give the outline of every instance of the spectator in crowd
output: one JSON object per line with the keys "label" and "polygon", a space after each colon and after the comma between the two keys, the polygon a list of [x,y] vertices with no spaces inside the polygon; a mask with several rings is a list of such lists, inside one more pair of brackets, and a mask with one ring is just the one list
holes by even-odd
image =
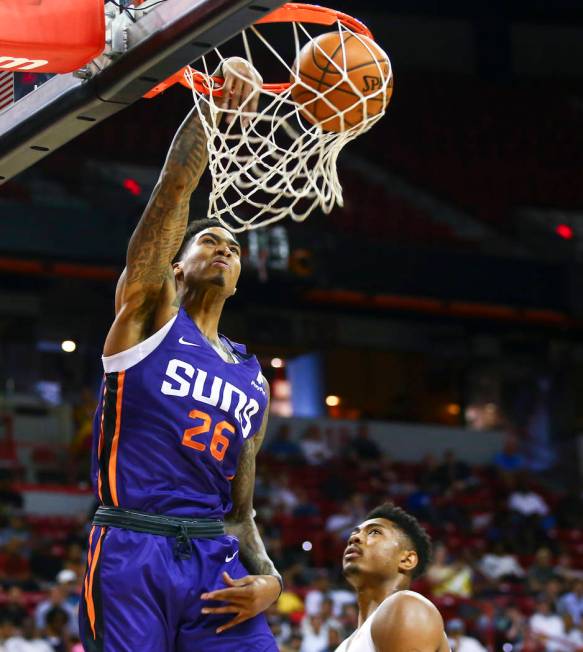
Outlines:
{"label": "spectator in crowd", "polygon": [[328,571],[325,569],[318,569],[311,583],[311,587],[306,594],[305,599],[305,612],[307,616],[320,615],[324,601],[330,588],[330,581]]}
{"label": "spectator in crowd", "polygon": [[447,622],[446,629],[450,646],[452,652],[487,652],[485,647],[475,638],[465,635],[465,626],[464,621],[458,618],[454,618]]}
{"label": "spectator in crowd", "polygon": [[293,510],[293,516],[298,517],[311,517],[319,515],[319,509],[316,503],[312,500],[310,498],[307,491],[302,486],[296,490],[297,502]]}
{"label": "spectator in crowd", "polygon": [[426,577],[430,585],[432,595],[439,597],[445,595],[452,595],[467,598],[472,597],[473,587],[473,582],[472,569],[466,562],[461,559],[448,559],[448,552],[446,548],[443,544],[436,544],[434,551],[433,561],[427,570]]}
{"label": "spectator in crowd", "polygon": [[14,583],[18,583],[24,588],[28,587],[31,588],[32,580],[29,561],[23,553],[21,541],[17,538],[12,538],[4,544],[0,550],[0,580],[10,584]]}
{"label": "spectator in crowd", "polygon": [[344,637],[342,630],[337,629],[331,626],[328,631],[328,645],[324,652],[335,652],[338,647],[341,643]]}
{"label": "spectator in crowd", "polygon": [[432,525],[436,525],[439,522],[437,510],[434,504],[434,500],[429,479],[423,475],[418,485],[407,497],[406,504],[406,509],[419,520],[426,522]]}
{"label": "spectator in crowd", "polygon": [[560,639],[564,639],[566,635],[565,626],[562,618],[554,612],[552,604],[545,598],[538,598],[535,613],[529,618],[529,626],[531,634],[536,642],[548,652],[562,652],[564,649],[564,642]]}
{"label": "spectator in crowd", "polygon": [[381,450],[376,442],[370,438],[367,423],[360,423],[355,436],[349,442],[345,451],[345,458],[355,463],[359,463],[369,464],[373,462],[377,462],[382,456]]}
{"label": "spectator in crowd", "polygon": [[279,647],[280,647],[289,641],[292,635],[292,628],[290,622],[283,613],[281,613],[278,607],[278,603],[271,605],[265,613],[271,630]]}
{"label": "spectator in crowd", "polygon": [[329,646],[329,634],[330,626],[325,623],[322,616],[318,613],[313,615],[306,615],[301,624],[302,642],[300,652],[325,652]]}
{"label": "spectator in crowd", "polygon": [[302,450],[297,442],[292,439],[289,425],[282,424],[275,435],[268,441],[263,453],[268,455],[279,461],[283,461],[287,464],[301,464],[304,460]]}
{"label": "spectator in crowd", "polygon": [[505,475],[522,471],[525,466],[525,461],[519,450],[519,439],[514,435],[508,435],[506,439],[502,450],[495,454],[493,461],[494,467],[501,473]]}
{"label": "spectator in crowd", "polygon": [[26,549],[31,539],[31,534],[30,529],[22,513],[14,513],[9,516],[8,525],[0,530],[0,547],[4,546],[12,540],[17,540],[20,544],[22,549]]}
{"label": "spectator in crowd", "polygon": [[495,620],[495,627],[497,634],[497,639],[499,642],[497,649],[504,649],[504,645],[508,643],[514,647],[519,647],[524,639],[527,625],[527,620],[525,615],[517,608],[513,606],[508,606]]}
{"label": "spectator in crowd", "polygon": [[83,546],[76,542],[71,542],[67,545],[63,562],[64,569],[71,570],[77,578],[81,577],[84,574],[86,562],[86,554],[84,551]]}
{"label": "spectator in crowd", "polygon": [[324,441],[318,425],[312,424],[305,429],[300,441],[300,447],[304,458],[307,464],[314,466],[318,466],[323,464],[330,460],[333,456],[333,452],[330,446]]}
{"label": "spectator in crowd", "polygon": [[583,621],[583,579],[579,579],[574,582],[572,590],[562,596],[558,602],[558,610],[561,615],[568,615],[574,625],[579,626]]}
{"label": "spectator in crowd", "polygon": [[534,563],[528,570],[527,577],[528,586],[531,592],[535,593],[539,593],[543,591],[547,583],[557,577],[553,564],[553,557],[550,549],[543,547],[536,551]]}
{"label": "spectator in crowd", "polygon": [[290,487],[289,476],[283,473],[271,482],[271,488],[269,500],[272,508],[277,512],[285,514],[291,514],[299,502],[296,491]]}
{"label": "spectator in crowd", "polygon": [[47,615],[53,608],[58,607],[67,613],[69,625],[75,631],[76,624],[75,621],[78,615],[78,610],[71,606],[67,600],[67,592],[62,583],[58,583],[50,588],[48,597],[37,605],[34,615],[35,623],[36,628],[40,631],[44,631],[47,626]]}
{"label": "spectator in crowd", "polygon": [[532,489],[530,481],[525,474],[521,474],[517,480],[515,489],[511,493],[508,500],[508,507],[510,511],[513,528],[513,536],[516,542],[525,553],[531,553],[536,547],[550,542],[546,531],[555,524],[545,499],[538,493]]}
{"label": "spectator in crowd", "polygon": [[351,618],[354,618],[354,622],[358,623],[358,611],[354,612],[356,605],[356,597],[353,591],[348,590],[343,583],[341,586],[332,586],[328,594],[332,602],[332,612],[333,616],[339,619],[341,625],[344,630],[349,629],[351,634],[356,625],[352,627],[352,622]]}
{"label": "spectator in crowd", "polygon": [[351,635],[358,627],[358,623],[359,613],[354,594],[353,595],[353,603],[345,603],[340,614],[340,619],[344,632],[344,636],[345,638]]}
{"label": "spectator in crowd", "polygon": [[486,652],[486,648],[478,640],[472,636],[466,636],[465,632],[466,628],[464,622],[461,618],[453,618],[447,622],[446,628],[448,641],[452,652]]}
{"label": "spectator in crowd", "polygon": [[304,603],[301,598],[297,593],[287,586],[287,582],[284,582],[284,588],[279,597],[276,603],[278,613],[287,616],[294,613],[299,613],[304,611]]}
{"label": "spectator in crowd", "polygon": [[302,644],[302,635],[299,633],[294,633],[291,637],[287,644],[280,646],[280,652],[299,652],[301,648]]}
{"label": "spectator in crowd", "polygon": [[5,640],[4,645],[4,652],[54,652],[54,650],[48,642],[39,637],[35,628],[33,619],[29,617],[23,622],[22,629],[11,627],[12,630]]}
{"label": "spectator in crowd", "polygon": [[525,572],[515,555],[509,552],[503,542],[497,542],[493,550],[485,553],[481,558],[478,564],[478,569],[486,579],[492,582],[497,582],[500,580],[515,580],[525,576]]}
{"label": "spectator in crowd", "polygon": [[0,609],[0,614],[3,619],[8,619],[18,628],[22,627],[23,624],[28,615],[24,600],[24,594],[20,586],[12,585],[6,593],[6,600]]}
{"label": "spectator in crowd", "polygon": [[447,450],[444,454],[442,463],[436,468],[432,478],[433,482],[435,483],[440,494],[447,494],[462,491],[468,487],[472,482],[471,471],[469,466],[463,461],[458,459],[453,450]]}
{"label": "spectator in crowd", "polygon": [[573,567],[573,558],[568,552],[561,552],[558,557],[554,570],[558,577],[565,582],[571,582],[576,580],[583,579],[583,569]]}
{"label": "spectator in crowd", "polygon": [[81,590],[81,581],[82,575],[78,576],[71,568],[66,568],[59,572],[56,578],[57,583],[62,589],[64,599],[62,606],[70,616],[69,621],[69,626],[68,630],[71,635],[78,637],[79,633],[78,622],[78,618]]}
{"label": "spectator in crowd", "polygon": [[337,630],[340,634],[343,631],[342,624],[339,619],[334,616],[334,601],[328,594],[324,598],[321,605],[320,612],[324,625],[331,629]]}
{"label": "spectator in crowd", "polygon": [[69,652],[69,641],[70,639],[68,629],[70,626],[70,618],[68,613],[62,608],[58,606],[54,606],[47,612],[46,617],[45,639],[49,644],[54,652]]}
{"label": "spectator in crowd", "polygon": [[559,577],[555,575],[555,577],[548,581],[545,586],[543,591],[539,597],[544,597],[550,602],[554,609],[557,609],[560,596],[561,596],[564,591],[563,583]]}
{"label": "spectator in crowd", "polygon": [[341,511],[330,515],[327,520],[325,526],[325,530],[336,537],[340,540],[345,541],[348,537],[353,528],[355,522],[361,522],[366,514],[366,507],[365,498],[362,494],[356,493],[347,501],[341,505]]}
{"label": "spectator in crowd", "polygon": [[549,508],[542,496],[534,491],[529,485],[525,475],[521,475],[518,480],[515,490],[510,494],[508,502],[508,507],[513,511],[524,517],[541,516],[546,516],[549,512]]}

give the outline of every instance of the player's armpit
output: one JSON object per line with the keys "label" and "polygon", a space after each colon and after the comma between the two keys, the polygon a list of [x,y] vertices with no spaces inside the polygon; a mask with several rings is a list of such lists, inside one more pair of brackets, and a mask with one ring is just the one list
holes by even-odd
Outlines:
{"label": "player's armpit", "polygon": [[147,338],[165,325],[176,313],[179,307],[177,298],[176,285],[172,267],[168,265],[167,273],[161,289],[156,288],[150,292],[142,290],[131,293],[127,291],[127,269],[124,269],[118,281],[115,298],[115,308],[116,316],[113,324],[108,333],[104,347],[104,355],[109,356],[128,349]]}
{"label": "player's armpit", "polygon": [[414,596],[403,593],[398,593],[391,599],[386,601],[375,614],[372,622],[371,633],[377,652],[440,652],[443,644],[443,621],[438,611],[432,604]]}

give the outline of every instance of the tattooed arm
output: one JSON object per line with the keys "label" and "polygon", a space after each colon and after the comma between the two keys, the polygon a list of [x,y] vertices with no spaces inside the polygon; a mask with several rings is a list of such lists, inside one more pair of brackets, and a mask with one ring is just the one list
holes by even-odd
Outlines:
{"label": "tattooed arm", "polygon": [[[168,321],[177,312],[175,279],[171,264],[182,243],[188,222],[190,197],[198,185],[208,161],[205,133],[196,109],[193,108],[178,130],[173,140],[159,178],[144,212],[129,242],[125,269],[119,280],[116,291],[116,317],[105,343],[104,354],[108,356],[125,350],[145,339]],[[251,111],[256,109],[258,99],[256,89],[260,77],[246,61],[234,56],[223,63],[224,78],[223,107],[233,109],[248,101]]]}
{"label": "tattooed arm", "polygon": [[[120,278],[116,291],[116,318],[105,342],[104,355],[111,355],[130,348],[150,335],[157,328],[154,323],[155,313],[161,308],[163,313],[171,310],[174,281],[171,263],[181,244],[188,222],[190,196],[197,186],[207,164],[206,138],[195,107],[186,118],[178,130],[171,145],[160,176],[144,212],[129,242],[125,269]],[[161,295],[170,295],[168,306],[160,305]],[[170,318],[172,314],[162,315],[163,323]]]}
{"label": "tattooed arm", "polygon": [[[202,600],[220,600],[229,604],[219,607],[206,607],[202,613],[228,613],[234,615],[233,619],[218,629],[219,633],[264,611],[278,598],[282,588],[281,577],[267,553],[254,520],[253,495],[255,476],[256,457],[264,438],[267,425],[268,407],[259,431],[252,439],[246,441],[242,452],[232,490],[233,508],[226,521],[227,532],[238,537],[240,546],[239,555],[250,575],[234,580],[226,572],[223,577],[228,588],[201,595]],[[264,380],[264,386],[269,390],[268,384]]]}

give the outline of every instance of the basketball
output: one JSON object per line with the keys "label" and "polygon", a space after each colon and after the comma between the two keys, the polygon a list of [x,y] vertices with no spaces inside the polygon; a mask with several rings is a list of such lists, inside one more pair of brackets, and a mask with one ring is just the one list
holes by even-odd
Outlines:
{"label": "basketball", "polygon": [[292,68],[292,98],[299,105],[301,114],[309,123],[318,124],[324,131],[340,132],[360,124],[365,120],[384,111],[392,95],[393,84],[391,64],[387,54],[371,39],[363,35],[337,31],[324,34],[308,42],[301,50]]}

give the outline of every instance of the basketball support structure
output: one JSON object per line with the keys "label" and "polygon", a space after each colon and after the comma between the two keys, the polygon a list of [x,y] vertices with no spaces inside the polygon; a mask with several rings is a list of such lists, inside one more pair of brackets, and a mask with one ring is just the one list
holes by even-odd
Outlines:
{"label": "basketball support structure", "polygon": [[284,0],[172,0],[157,5],[148,13],[124,27],[124,37],[128,44],[128,50],[104,69],[84,79],[75,73],[57,75],[27,95],[0,114],[0,185],[103,120],[117,113],[140,99],[155,86],[238,33],[284,3]]}

